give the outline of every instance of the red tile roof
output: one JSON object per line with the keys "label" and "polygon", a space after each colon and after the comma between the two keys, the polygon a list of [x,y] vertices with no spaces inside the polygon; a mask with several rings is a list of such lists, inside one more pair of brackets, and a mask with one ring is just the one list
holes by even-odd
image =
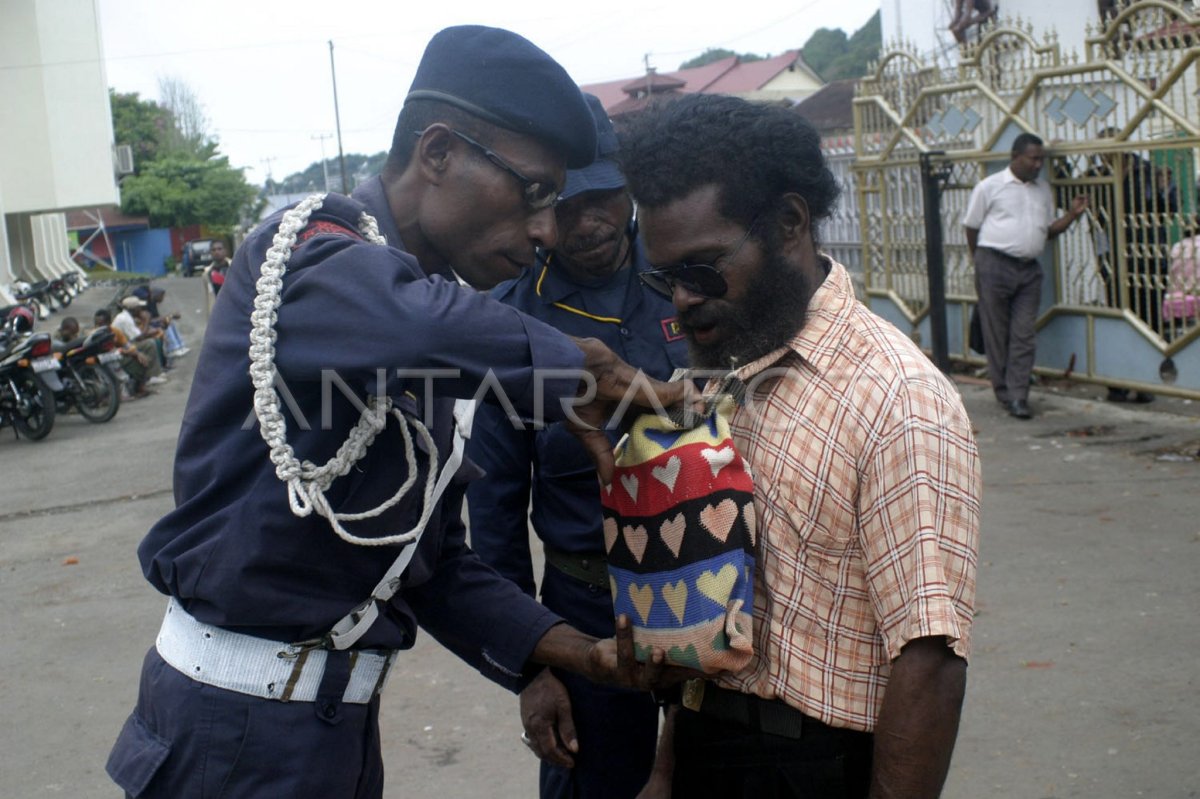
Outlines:
{"label": "red tile roof", "polygon": [[[800,68],[811,72],[800,57],[799,50],[790,50],[778,56],[760,61],[742,62],[735,56],[730,56],[703,66],[663,73],[652,73],[649,77],[651,84],[651,93],[707,93],[742,94],[757,91],[795,64]],[[646,103],[638,103],[638,95],[644,92],[647,76],[583,85],[581,89],[596,95],[610,114],[617,114],[643,107]]]}

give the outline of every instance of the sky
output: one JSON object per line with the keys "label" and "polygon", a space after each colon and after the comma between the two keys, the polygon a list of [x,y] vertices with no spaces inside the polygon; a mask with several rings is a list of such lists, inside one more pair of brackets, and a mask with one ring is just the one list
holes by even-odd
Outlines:
{"label": "sky", "polygon": [[552,3],[504,0],[417,3],[410,0],[206,0],[98,0],[108,86],[158,101],[159,78],[182,79],[198,97],[221,151],[256,184],[271,176],[277,180],[337,153],[329,42],[333,41],[343,151],[371,154],[388,149],[395,119],[429,37],[446,26],[473,23],[507,28],[525,36],[558,60],[579,84],[643,75],[647,53],[650,65],[666,73],[710,47],[773,55],[801,47],[815,29],[825,27],[854,32],[879,8],[879,0],[739,0],[730,4],[679,0],[643,0],[638,4]]}

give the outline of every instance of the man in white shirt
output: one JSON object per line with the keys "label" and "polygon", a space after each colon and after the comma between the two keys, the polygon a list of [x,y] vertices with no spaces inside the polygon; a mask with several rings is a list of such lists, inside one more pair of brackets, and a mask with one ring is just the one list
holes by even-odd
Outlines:
{"label": "man in white shirt", "polygon": [[[121,310],[112,321],[112,327],[120,331],[132,346],[138,342],[161,338],[162,330],[143,331],[133,316],[134,312],[147,306],[145,301],[134,295],[130,295],[121,300]],[[156,385],[168,382],[166,377],[154,371],[146,383]],[[155,341],[153,355],[156,362],[160,367],[164,365],[159,342]]]}
{"label": "man in white shirt", "polygon": [[1068,212],[1055,220],[1054,200],[1047,181],[1038,178],[1046,158],[1042,139],[1027,132],[1015,138],[1009,167],[984,179],[973,190],[963,222],[967,241],[976,269],[976,285],[989,374],[997,400],[1017,419],[1033,418],[1028,403],[1028,391],[1035,353],[1035,323],[1040,303],[1043,272],[1038,260],[1048,240],[1065,231],[1084,211],[1089,201],[1083,194],[1075,197]]}

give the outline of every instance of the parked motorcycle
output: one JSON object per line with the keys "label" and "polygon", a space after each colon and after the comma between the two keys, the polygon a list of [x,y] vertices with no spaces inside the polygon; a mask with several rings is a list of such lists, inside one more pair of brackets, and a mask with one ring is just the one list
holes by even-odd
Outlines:
{"label": "parked motorcycle", "polygon": [[53,356],[50,335],[45,333],[32,334],[33,313],[23,306],[11,312],[0,332],[0,427],[10,423],[17,434],[31,440],[40,440],[49,434],[54,424],[56,405],[53,391],[48,383],[39,378],[40,374],[57,372],[59,364]]}
{"label": "parked motorcycle", "polygon": [[[120,382],[112,370],[118,367],[121,355],[116,347],[114,333],[108,328],[100,328],[67,345],[65,351],[56,355],[60,359],[61,371],[56,375],[59,388],[54,391],[57,413],[65,413],[73,406],[89,422],[100,423],[110,421],[119,410],[121,395]],[[53,385],[54,378],[47,374],[43,381]]]}

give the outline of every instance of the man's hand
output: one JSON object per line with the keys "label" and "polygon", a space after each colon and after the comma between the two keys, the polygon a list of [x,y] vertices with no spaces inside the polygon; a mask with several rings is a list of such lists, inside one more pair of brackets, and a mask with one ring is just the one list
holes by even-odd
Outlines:
{"label": "man's hand", "polygon": [[1085,212],[1089,205],[1089,198],[1085,195],[1078,195],[1072,199],[1071,212],[1075,217],[1077,217]]}
{"label": "man's hand", "polygon": [[602,429],[613,412],[625,403],[660,411],[673,406],[686,406],[696,413],[703,412],[704,400],[691,381],[663,382],[652,378],[622,360],[596,338],[572,338],[585,355],[584,368],[594,377],[593,384],[584,386],[586,402],[574,408],[576,419],[568,423],[568,427],[579,438],[596,464],[601,481],[606,485],[612,480],[613,460],[611,443]]}
{"label": "man's hand", "polygon": [[569,696],[563,683],[547,667],[520,694],[520,715],[528,747],[541,759],[553,764],[571,769],[575,763],[573,757],[579,750]]}
{"label": "man's hand", "polygon": [[675,685],[688,679],[706,676],[697,670],[667,664],[664,650],[655,646],[645,664],[636,660],[632,628],[627,616],[623,614],[617,618],[615,638],[597,641],[591,653],[593,672],[585,675],[596,682],[611,682],[625,687],[643,691],[659,690]]}
{"label": "man's hand", "polygon": [[613,684],[632,689],[646,691],[666,688],[690,678],[705,676],[692,669],[666,665],[665,651],[655,646],[647,663],[641,663],[636,660],[631,626],[627,617],[622,614],[616,621],[616,638],[600,640],[579,631],[564,623],[551,627],[538,642],[530,658],[532,662],[558,667],[585,677],[593,682]]}

